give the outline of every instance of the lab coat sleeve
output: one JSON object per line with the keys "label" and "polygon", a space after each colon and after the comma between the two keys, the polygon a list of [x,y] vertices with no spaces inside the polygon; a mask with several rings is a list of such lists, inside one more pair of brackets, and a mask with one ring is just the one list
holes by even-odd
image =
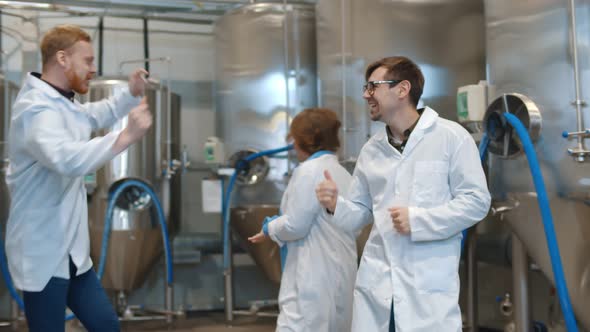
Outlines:
{"label": "lab coat sleeve", "polygon": [[309,171],[297,174],[291,181],[297,181],[290,187],[296,188],[296,192],[290,193],[285,209],[285,214],[274,220],[268,224],[269,235],[273,241],[282,246],[285,242],[298,240],[306,236],[321,212],[321,207],[315,193],[315,188],[319,181],[317,177]]}
{"label": "lab coat sleeve", "polygon": [[333,217],[327,219],[337,227],[341,228],[343,231],[355,234],[359,233],[363,227],[372,222],[372,200],[367,179],[362,169],[361,160],[359,157],[359,161],[353,173],[353,177],[348,192],[343,195],[339,195]]}
{"label": "lab coat sleeve", "polygon": [[85,103],[82,106],[89,118],[92,125],[92,129],[95,130],[111,127],[115,122],[128,114],[132,108],[138,105],[142,97],[133,97],[130,92],[128,87],[120,88],[110,97],[101,101]]}
{"label": "lab coat sleeve", "polygon": [[472,226],[484,218],[489,210],[491,199],[486,180],[481,164],[477,147],[470,137],[465,137],[451,157],[449,180],[452,198],[448,203],[431,208],[409,207],[409,218],[412,241],[431,241],[447,239]]}
{"label": "lab coat sleeve", "polygon": [[120,132],[112,132],[104,136],[94,138],[88,141],[74,139],[65,126],[65,122],[59,110],[45,108],[31,112],[25,120],[24,125],[24,138],[26,149],[39,163],[48,168],[63,175],[72,177],[81,176],[94,171],[115,156],[112,147]]}

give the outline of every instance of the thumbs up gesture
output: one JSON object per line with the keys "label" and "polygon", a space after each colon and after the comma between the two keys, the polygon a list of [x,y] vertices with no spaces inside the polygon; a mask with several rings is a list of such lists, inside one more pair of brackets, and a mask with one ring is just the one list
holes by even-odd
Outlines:
{"label": "thumbs up gesture", "polygon": [[332,213],[334,213],[336,206],[338,195],[338,190],[337,185],[332,178],[330,173],[325,169],[324,174],[325,180],[320,183],[319,184],[316,189],[316,195],[320,204],[330,211]]}

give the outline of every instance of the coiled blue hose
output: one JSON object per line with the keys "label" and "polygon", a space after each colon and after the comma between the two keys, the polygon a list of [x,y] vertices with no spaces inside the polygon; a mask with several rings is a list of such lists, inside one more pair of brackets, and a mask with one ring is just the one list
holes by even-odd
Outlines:
{"label": "coiled blue hose", "polygon": [[[162,228],[167,268],[167,283],[170,285],[173,281],[173,274],[171,254],[167,228],[163,211],[161,204],[157,196],[148,185],[138,180],[127,180],[119,185],[113,194],[110,196],[105,221],[99,267],[96,275],[100,281],[104,272],[106,256],[108,249],[108,242],[110,234],[110,230],[112,221],[112,216],[117,198],[127,188],[133,186],[139,187],[147,192],[150,196],[156,208],[158,214],[158,218]],[[10,275],[7,265],[4,243],[0,242],[0,269],[6,285],[12,298],[18,305],[21,310],[25,312],[24,303],[15,288]],[[73,314],[65,316],[66,321],[76,318]]]}
{"label": "coiled blue hose", "polygon": [[247,157],[242,160],[237,162],[236,165],[235,170],[230,179],[222,203],[223,234],[223,266],[225,271],[229,270],[230,266],[230,253],[228,249],[230,244],[229,211],[231,200],[231,196],[239,171],[246,167],[248,162],[263,156],[268,156],[287,151],[293,149],[293,145],[287,145],[287,146],[280,148],[262,151],[248,155]]}
{"label": "coiled blue hose", "polygon": [[515,115],[508,113],[503,114],[508,123],[514,128],[522,143],[526,155],[536,191],[538,203],[540,208],[548,247],[559,300],[565,319],[566,327],[569,332],[577,332],[578,330],[575,317],[571,303],[565,278],[561,259],[548,198],[540,166],[535,152],[534,147],[527,130],[521,122]]}
{"label": "coiled blue hose", "polygon": [[138,187],[148,193],[156,209],[156,210],[161,228],[164,246],[167,273],[166,280],[168,285],[173,284],[173,269],[170,245],[165,217],[159,198],[150,186],[141,181],[133,179],[123,181],[110,196],[106,214],[102,242],[102,244],[97,275],[100,280],[104,273],[106,257],[108,250],[108,244],[112,221],[112,217],[117,199],[124,190],[130,187]]}

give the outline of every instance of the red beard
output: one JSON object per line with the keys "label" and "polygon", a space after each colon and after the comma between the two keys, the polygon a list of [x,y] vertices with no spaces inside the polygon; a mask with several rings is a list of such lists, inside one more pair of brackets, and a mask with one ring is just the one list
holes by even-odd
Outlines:
{"label": "red beard", "polygon": [[92,77],[92,75],[87,75],[85,79],[81,79],[78,75],[77,76],[73,69],[69,69],[65,74],[71,89],[75,92],[79,94],[86,94],[88,91],[88,82]]}

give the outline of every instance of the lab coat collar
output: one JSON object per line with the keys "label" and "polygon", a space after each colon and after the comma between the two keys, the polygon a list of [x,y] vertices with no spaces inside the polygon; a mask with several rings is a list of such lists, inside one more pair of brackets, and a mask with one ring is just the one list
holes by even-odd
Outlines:
{"label": "lab coat collar", "polygon": [[[420,117],[418,122],[416,126],[412,132],[406,145],[403,152],[403,155],[408,155],[416,146],[420,142],[424,136],[427,130],[433,126],[436,122],[439,116],[438,113],[431,108],[427,106],[424,111]],[[381,143],[386,145],[390,147],[397,155],[401,155],[398,151],[389,144],[387,134],[385,126],[379,133],[378,139]]]}
{"label": "lab coat collar", "polygon": [[27,74],[26,84],[32,88],[40,91],[52,99],[56,99],[63,98],[66,100],[68,99],[62,95],[55,89],[46,82],[37,77],[34,76],[32,72]]}

